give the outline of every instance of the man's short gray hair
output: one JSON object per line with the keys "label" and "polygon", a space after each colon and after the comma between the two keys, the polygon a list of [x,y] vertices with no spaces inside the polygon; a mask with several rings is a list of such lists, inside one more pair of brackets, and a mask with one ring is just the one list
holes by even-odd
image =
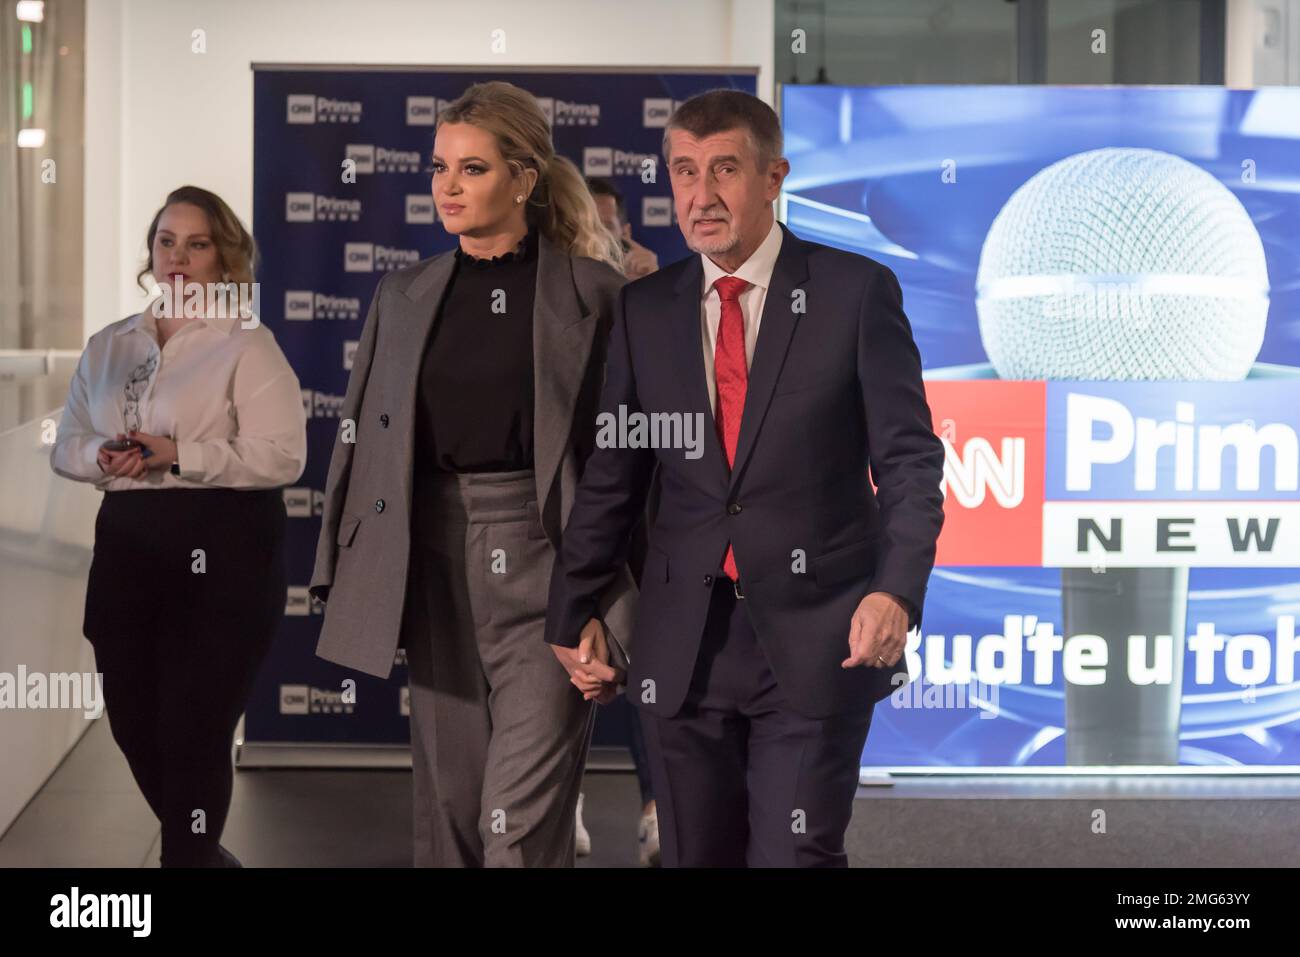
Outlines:
{"label": "man's short gray hair", "polygon": [[760,170],[783,155],[783,136],[779,121],[773,109],[759,98],[737,90],[720,88],[703,92],[687,99],[672,113],[664,132],[662,151],[666,161],[670,161],[670,132],[677,128],[699,138],[734,129],[741,129],[747,132],[756,151]]}

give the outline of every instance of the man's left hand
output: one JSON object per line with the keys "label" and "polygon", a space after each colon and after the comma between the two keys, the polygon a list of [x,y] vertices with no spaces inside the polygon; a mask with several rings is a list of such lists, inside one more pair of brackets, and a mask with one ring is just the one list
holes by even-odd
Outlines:
{"label": "man's left hand", "polygon": [[893,667],[901,658],[905,648],[909,614],[902,600],[888,592],[872,592],[863,598],[853,615],[849,638],[850,656],[840,664],[845,668],[867,665],[873,667]]}

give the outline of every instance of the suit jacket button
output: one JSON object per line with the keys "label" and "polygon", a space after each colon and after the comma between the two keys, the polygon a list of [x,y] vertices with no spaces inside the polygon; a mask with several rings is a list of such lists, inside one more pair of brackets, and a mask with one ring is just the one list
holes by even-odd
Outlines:
{"label": "suit jacket button", "polygon": [[704,585],[708,586],[713,583],[713,575],[705,574],[703,581]]}
{"label": "suit jacket button", "polygon": [[382,498],[377,500],[376,501],[374,506],[376,513],[382,513],[385,508],[385,502]]}
{"label": "suit jacket button", "polygon": [[727,511],[729,515],[736,515],[741,513],[743,507],[737,502],[732,502],[727,507]]}
{"label": "suit jacket button", "polygon": [[387,413],[384,413],[380,415],[379,419],[382,427],[387,428],[389,424],[389,417]]}

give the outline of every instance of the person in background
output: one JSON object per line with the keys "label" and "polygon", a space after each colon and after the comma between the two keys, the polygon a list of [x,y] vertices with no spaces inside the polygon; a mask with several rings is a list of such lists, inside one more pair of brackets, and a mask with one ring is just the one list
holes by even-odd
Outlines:
{"label": "person in background", "polygon": [[[298,380],[268,328],[214,306],[222,297],[207,294],[217,283],[252,285],[256,250],[253,239],[220,196],[186,185],[171,193],[148,226],[148,260],[136,280],[151,274],[164,291],[182,289],[185,299],[163,296],[91,336],[72,379],[50,460],[55,473],[102,489],[82,629],[94,647],[110,727],[148,804],[161,823],[161,866],[236,867],[240,862],[219,843],[232,795],[232,735],[285,608],[287,585],[283,548],[286,516],[281,487],[297,481],[306,463],[306,419]],[[194,316],[189,300],[201,294],[203,315]]]}
{"label": "person in background", "polygon": [[418,866],[573,866],[575,855],[575,815],[601,681],[585,673],[587,661],[605,657],[630,635],[636,587],[626,566],[585,625],[582,649],[553,650],[542,640],[551,569],[576,484],[596,442],[595,411],[617,299],[623,283],[619,245],[601,225],[581,175],[571,162],[555,153],[545,115],[532,95],[508,82],[474,84],[437,115],[430,187],[441,224],[458,242],[455,249],[384,276],[374,294],[356,354],[340,418],[356,424],[355,442],[341,429],[331,458],[311,594],[327,603],[317,655],[365,673],[388,676],[399,644],[407,652],[414,797],[414,863]]}
{"label": "person in background", "polygon": [[[608,179],[600,177],[587,177],[587,184],[594,197],[601,220],[605,227],[621,240],[625,255],[625,274],[630,281],[658,270],[658,257],[650,250],[632,241],[625,200],[621,191]],[[629,749],[637,777],[642,807],[638,822],[638,852],[640,866],[658,866],[660,861],[660,847],[655,799],[639,714],[635,709],[627,706]],[[652,487],[648,498],[646,514],[633,531],[629,552],[628,564],[639,586],[646,545],[646,530],[652,522],[657,493],[657,485]],[[582,801],[578,809],[578,853],[590,853],[590,840],[581,821]]]}
{"label": "person in background", "polygon": [[619,239],[624,253],[624,275],[631,281],[654,272],[659,268],[657,254],[633,240],[624,195],[609,179],[598,177],[587,177],[587,184],[595,199],[602,224]]}

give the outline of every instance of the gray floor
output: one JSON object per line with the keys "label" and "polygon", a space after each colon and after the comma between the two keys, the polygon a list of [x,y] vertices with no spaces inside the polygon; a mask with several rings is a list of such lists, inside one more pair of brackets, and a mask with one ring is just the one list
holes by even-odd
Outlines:
{"label": "gray floor", "polygon": [[[249,867],[401,867],[410,865],[411,792],[409,771],[294,770],[237,770],[231,812],[221,843]],[[105,718],[92,723],[85,735],[0,840],[0,867],[158,867],[159,828],[112,737]],[[637,867],[640,797],[633,773],[589,771],[584,788],[584,821],[592,840],[592,855],[577,859],[580,867]]]}
{"label": "gray floor", "polygon": [[[846,843],[854,866],[1103,866],[1107,867],[1300,866],[1300,778],[1293,776],[1244,777],[1223,775],[1191,778],[1105,777],[906,776],[889,786],[861,788]],[[241,770],[236,774],[234,800],[223,842],[248,866],[330,867],[407,866],[410,852],[410,779],[407,771]],[[158,828],[102,718],[94,724],[0,841],[0,866],[135,867],[158,866]],[[583,867],[636,867],[639,802],[635,776],[627,771],[587,771],[583,819],[592,837],[593,854],[578,861]]]}
{"label": "gray floor", "polygon": [[908,777],[892,788],[861,789],[846,843],[852,865],[982,867],[1294,867],[1300,864],[1300,775],[1123,776],[1080,775],[1067,777],[975,776]]}

